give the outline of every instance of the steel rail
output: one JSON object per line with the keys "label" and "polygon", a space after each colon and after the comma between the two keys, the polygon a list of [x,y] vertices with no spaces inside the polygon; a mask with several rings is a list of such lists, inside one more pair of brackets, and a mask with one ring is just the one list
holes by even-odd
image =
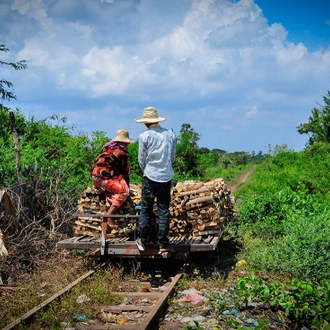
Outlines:
{"label": "steel rail", "polygon": [[[21,322],[26,320],[43,308],[56,299],[69,290],[77,284],[94,273],[98,267],[93,270],[91,270],[86,273],[59,291],[55,294],[38,305],[23,315],[21,316],[11,323],[3,328],[2,330],[8,330],[13,328],[21,323]],[[104,264],[100,266],[101,268]]]}
{"label": "steel rail", "polygon": [[148,330],[152,330],[155,328],[150,328],[153,326],[158,314],[159,314],[160,310],[165,304],[167,300],[173,292],[175,286],[185,271],[187,264],[184,264],[182,268],[171,278],[171,282],[167,289],[163,292],[158,294],[151,292],[119,292],[117,293],[125,296],[138,297],[152,297],[152,299],[157,298],[157,301],[153,307],[142,307],[133,305],[125,306],[111,306],[103,309],[111,312],[118,311],[131,311],[142,310],[148,313],[144,319],[140,324],[109,324],[109,323],[102,325],[98,324],[92,325],[80,325],[75,329],[82,330]]}
{"label": "steel rail", "polygon": [[[184,264],[182,268],[172,277],[170,284],[165,291],[157,293],[155,292],[118,292],[119,295],[141,297],[152,297],[152,299],[158,299],[154,306],[150,307],[143,307],[134,305],[128,306],[108,306],[109,309],[116,310],[116,309],[125,311],[134,310],[142,310],[148,313],[147,314],[141,323],[131,324],[116,324],[90,325],[86,326],[82,324],[77,326],[76,329],[83,330],[91,329],[100,330],[112,329],[121,330],[152,330],[151,327],[157,316],[174,290],[174,288],[185,271],[188,264]],[[91,275],[98,269],[104,266],[105,262],[103,264],[87,272],[58,292],[23,315],[21,316],[11,323],[3,328],[1,330],[10,330],[27,320],[39,311],[83,280]]]}
{"label": "steel rail", "polygon": [[172,295],[175,286],[185,271],[186,265],[184,265],[184,268],[178,272],[178,274],[173,277],[170,285],[167,289],[161,296],[155,305],[152,310],[144,320],[137,328],[139,330],[144,330],[148,329],[156,317],[161,308],[163,307],[170,295]]}

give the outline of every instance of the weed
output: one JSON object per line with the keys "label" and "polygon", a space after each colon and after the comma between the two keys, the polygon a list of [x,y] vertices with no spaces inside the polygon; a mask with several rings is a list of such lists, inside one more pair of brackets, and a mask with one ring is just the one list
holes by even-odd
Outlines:
{"label": "weed", "polygon": [[294,279],[289,284],[285,285],[278,282],[266,283],[261,279],[252,274],[237,281],[237,292],[241,301],[250,302],[256,299],[267,303],[271,306],[276,307],[284,311],[285,315],[292,320],[301,325],[308,324],[317,329],[321,329],[324,324],[328,324],[330,320],[329,314],[330,306],[330,281],[325,281],[319,285],[314,285],[311,283]]}
{"label": "weed", "polygon": [[188,325],[184,327],[184,330],[204,330],[204,328],[199,325],[198,321],[194,321],[195,324],[193,325]]}
{"label": "weed", "polygon": [[135,261],[131,261],[129,262],[131,271],[130,270],[130,274],[135,280],[138,277],[140,269],[141,269],[141,262]]}
{"label": "weed", "polygon": [[189,281],[188,276],[187,274],[183,274],[183,275],[179,281],[178,282],[176,286],[176,291],[184,290],[189,288],[190,286],[190,285]]}

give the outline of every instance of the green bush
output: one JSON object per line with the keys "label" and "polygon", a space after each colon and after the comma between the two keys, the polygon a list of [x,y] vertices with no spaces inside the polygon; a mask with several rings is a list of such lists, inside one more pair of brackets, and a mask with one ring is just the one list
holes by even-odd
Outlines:
{"label": "green bush", "polygon": [[319,282],[325,279],[330,279],[329,268],[330,270],[330,243],[329,239],[330,235],[330,220],[329,215],[314,217],[304,217],[296,216],[285,220],[282,227],[283,231],[281,238],[275,239],[266,239],[263,237],[257,237],[252,234],[245,234],[245,238],[246,258],[250,266],[256,269],[276,271],[303,279],[307,279],[314,282]]}
{"label": "green bush", "polygon": [[329,146],[320,144],[302,152],[284,152],[279,154],[271,160],[259,165],[252,178],[245,186],[238,191],[237,196],[243,199],[238,206],[238,221],[240,234],[245,243],[245,257],[250,265],[258,269],[278,271],[296,276],[300,278],[318,282],[329,277],[330,261],[330,247],[329,243],[330,231],[330,173],[329,169],[330,159]]}
{"label": "green bush", "polygon": [[330,211],[328,214],[318,215],[320,216],[300,217],[298,216],[292,217],[285,222],[285,232],[278,257],[281,262],[277,266],[280,270],[291,273],[299,278],[309,279],[316,281],[320,281],[323,279],[330,279],[330,239]]}
{"label": "green bush", "polygon": [[268,303],[269,305],[283,310],[286,316],[293,321],[296,327],[307,326],[313,329],[329,329],[330,313],[330,281],[322,281],[318,286],[310,282],[293,279],[290,283],[284,284],[277,282],[270,282],[268,283],[252,274],[237,281],[237,288],[238,298],[242,304],[256,300]]}

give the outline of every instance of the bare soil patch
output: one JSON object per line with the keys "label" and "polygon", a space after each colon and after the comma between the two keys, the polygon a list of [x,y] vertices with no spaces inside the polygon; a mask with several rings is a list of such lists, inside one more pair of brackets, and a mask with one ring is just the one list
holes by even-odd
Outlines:
{"label": "bare soil patch", "polygon": [[250,169],[234,179],[234,180],[229,181],[229,185],[232,192],[233,193],[235,193],[240,186],[244,184],[250,179],[254,172],[255,168],[255,166],[252,166]]}

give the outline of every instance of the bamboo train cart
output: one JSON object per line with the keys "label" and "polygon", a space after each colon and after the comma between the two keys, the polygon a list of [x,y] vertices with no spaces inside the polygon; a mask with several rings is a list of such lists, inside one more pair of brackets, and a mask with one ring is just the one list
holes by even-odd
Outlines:
{"label": "bamboo train cart", "polygon": [[[145,251],[139,251],[135,244],[135,240],[139,235],[139,228],[138,224],[141,199],[141,185],[130,184],[130,196],[116,214],[110,216],[116,219],[119,228],[105,230],[103,219],[107,217],[106,211],[110,205],[106,198],[103,190],[88,187],[81,195],[78,204],[77,212],[74,216],[75,220],[73,225],[74,237],[58,242],[57,248],[82,250],[89,251],[91,255],[98,256],[114,257],[160,258],[164,257],[187,260],[192,252],[210,252],[216,250],[226,225],[230,221],[236,219],[236,211],[234,207],[234,197],[222,178],[200,182],[192,181],[178,182],[171,190],[170,213],[170,252],[166,255],[158,255],[158,244],[153,244]],[[154,223],[153,230],[156,234],[157,212],[157,203],[154,207]]]}

